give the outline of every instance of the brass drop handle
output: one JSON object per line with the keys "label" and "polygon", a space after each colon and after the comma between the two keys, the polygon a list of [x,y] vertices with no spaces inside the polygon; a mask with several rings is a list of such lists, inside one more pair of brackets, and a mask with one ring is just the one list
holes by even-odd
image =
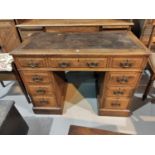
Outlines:
{"label": "brass drop handle", "polygon": [[121,77],[119,77],[115,80],[119,83],[123,84],[128,82],[128,77],[123,76],[124,77],[119,78]]}
{"label": "brass drop handle", "polygon": [[70,63],[64,62],[60,63],[59,62],[59,67],[64,68],[71,66],[70,65]]}
{"label": "brass drop handle", "polygon": [[42,104],[48,104],[48,101],[46,100],[40,100],[39,103]]}
{"label": "brass drop handle", "polygon": [[128,61],[130,60],[127,60],[125,61],[120,63],[120,67],[125,68],[130,68],[134,65],[130,62]]}
{"label": "brass drop handle", "polygon": [[43,80],[43,78],[39,76],[36,76],[32,77],[32,80],[35,82],[42,82]]}
{"label": "brass drop handle", "polygon": [[117,107],[121,106],[120,105],[120,103],[116,102],[112,102],[111,105]]}
{"label": "brass drop handle", "polygon": [[119,90],[115,91],[113,91],[113,94],[116,95],[123,95],[125,93],[123,91]]}
{"label": "brass drop handle", "polygon": [[43,89],[37,89],[36,92],[40,94],[45,94],[47,92]]}
{"label": "brass drop handle", "polygon": [[28,67],[35,68],[39,67],[39,63],[30,62],[29,64],[28,62]]}
{"label": "brass drop handle", "polygon": [[90,62],[92,63],[87,63],[87,66],[91,68],[98,67],[99,64],[95,62]]}

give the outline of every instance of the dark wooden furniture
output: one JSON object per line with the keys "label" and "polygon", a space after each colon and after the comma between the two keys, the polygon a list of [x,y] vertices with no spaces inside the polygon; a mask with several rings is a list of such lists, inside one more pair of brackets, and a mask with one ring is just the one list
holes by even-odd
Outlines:
{"label": "dark wooden furniture", "polygon": [[105,76],[100,75],[98,79],[98,98],[99,115],[124,116],[129,116],[131,112],[130,108],[133,94],[140,80],[143,71],[146,65],[148,57],[150,53],[148,49],[129,31],[109,31],[85,33],[40,33],[36,34],[21,44],[21,46],[12,52],[18,70],[31,97],[34,106],[33,108],[34,112],[39,113],[62,114],[67,84],[64,77],[65,71],[94,71],[100,73],[105,73]]}
{"label": "dark wooden furniture", "polygon": [[14,105],[14,101],[4,100],[0,100],[0,135],[24,135],[28,133],[28,130],[29,128],[27,124]]}
{"label": "dark wooden furniture", "polygon": [[18,28],[22,41],[29,37],[33,34],[39,32],[81,32],[96,32],[104,30],[121,29],[130,29],[133,24],[132,20],[115,20],[109,19],[111,20],[105,19],[26,19],[28,20],[20,19],[16,19],[16,27]]}
{"label": "dark wooden furniture", "polygon": [[72,135],[127,135],[123,133],[116,132],[105,130],[98,129],[85,127],[73,125],[71,125],[69,131],[69,133],[67,134]]}

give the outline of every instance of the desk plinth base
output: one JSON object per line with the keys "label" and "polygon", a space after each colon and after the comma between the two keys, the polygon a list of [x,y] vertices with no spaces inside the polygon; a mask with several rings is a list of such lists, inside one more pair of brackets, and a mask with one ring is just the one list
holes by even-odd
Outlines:
{"label": "desk plinth base", "polygon": [[39,114],[62,114],[63,113],[63,109],[59,108],[42,108],[38,107],[40,108],[36,107],[33,107],[33,109],[34,113]]}
{"label": "desk plinth base", "polygon": [[102,116],[120,116],[127,117],[131,115],[131,111],[129,110],[118,110],[114,109],[116,110],[110,109],[100,109],[99,111],[99,115]]}

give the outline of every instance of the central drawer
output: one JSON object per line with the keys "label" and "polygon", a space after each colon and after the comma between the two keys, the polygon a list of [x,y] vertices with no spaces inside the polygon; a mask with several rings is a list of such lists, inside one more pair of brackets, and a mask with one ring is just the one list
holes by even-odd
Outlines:
{"label": "central drawer", "polygon": [[107,58],[79,58],[79,67],[86,68],[106,68],[107,62]]}
{"label": "central drawer", "polygon": [[78,60],[77,58],[48,58],[48,63],[49,67],[58,68],[67,68],[78,67],[78,63],[79,65]]}
{"label": "central drawer", "polygon": [[105,68],[107,64],[107,58],[48,58],[48,63],[49,67],[58,68]]}
{"label": "central drawer", "polygon": [[54,97],[51,97],[41,96],[39,97],[34,97],[32,98],[34,102],[33,101],[34,105],[34,106],[39,107],[54,107],[52,108],[57,107],[58,107],[56,100]]}

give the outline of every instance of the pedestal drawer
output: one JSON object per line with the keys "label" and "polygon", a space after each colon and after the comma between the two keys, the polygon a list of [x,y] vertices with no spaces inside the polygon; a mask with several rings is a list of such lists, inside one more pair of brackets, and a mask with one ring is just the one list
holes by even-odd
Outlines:
{"label": "pedestal drawer", "polygon": [[39,72],[41,73],[38,72],[24,71],[21,72],[22,76],[22,77],[26,83],[37,84],[45,84],[50,83],[52,79],[51,80],[52,77],[49,72]]}
{"label": "pedestal drawer", "polygon": [[108,82],[108,86],[120,86],[118,85],[123,86],[128,86],[126,85],[131,86],[135,86],[139,78],[140,74],[136,72],[111,72],[109,73]]}
{"label": "pedestal drawer", "polygon": [[127,98],[120,98],[122,99],[115,98],[111,98],[109,97],[105,99],[103,105],[102,103],[102,108],[113,109],[127,109],[129,104],[129,101],[131,101]]}
{"label": "pedestal drawer", "polygon": [[33,99],[33,102],[34,106],[39,107],[58,107],[56,100],[54,97],[51,97],[41,96],[39,97],[35,97],[31,98]]}
{"label": "pedestal drawer", "polygon": [[129,97],[133,95],[133,93],[134,89],[129,87],[107,87],[106,90],[105,96],[112,97]]}
{"label": "pedestal drawer", "polygon": [[54,90],[52,86],[53,85],[38,85],[40,86],[36,85],[38,86],[33,85],[29,85],[27,86],[29,90],[29,93],[34,96],[44,95],[49,96],[47,95],[54,96]]}
{"label": "pedestal drawer", "polygon": [[132,58],[128,57],[130,58],[114,58],[112,59],[110,67],[115,68],[117,68],[130,69],[135,68],[141,68],[142,67],[143,59],[144,58],[138,58],[130,57]]}

